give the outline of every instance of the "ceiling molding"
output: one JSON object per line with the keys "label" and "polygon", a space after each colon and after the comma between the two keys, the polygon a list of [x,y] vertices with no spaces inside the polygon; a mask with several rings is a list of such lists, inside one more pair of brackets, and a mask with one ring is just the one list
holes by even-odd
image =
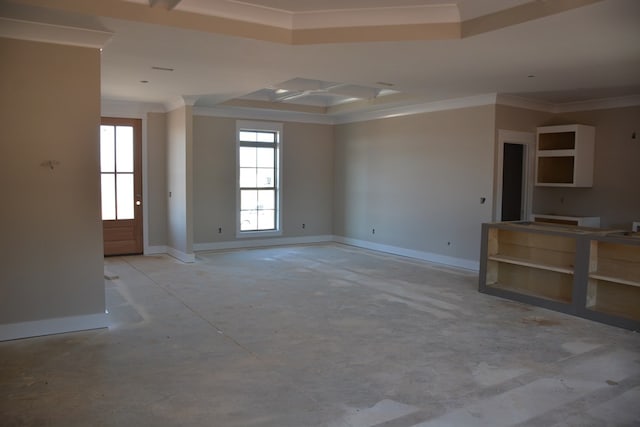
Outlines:
{"label": "ceiling molding", "polygon": [[76,0],[19,0],[24,4],[84,14],[101,16],[219,34],[242,37],[271,42],[298,45],[305,44],[457,39],[473,36],[603,1],[599,0],[562,0],[546,1],[536,0],[497,12],[462,21],[457,5],[444,3],[439,5],[352,9],[305,12],[290,12],[236,1],[218,0],[181,0],[173,10],[161,7],[149,7],[148,0],[102,0],[98,1]]}
{"label": "ceiling molding", "polygon": [[112,37],[113,33],[111,32],[53,24],[44,23],[4,17],[0,17],[0,37],[41,42],[84,47],[99,49],[103,48]]}
{"label": "ceiling molding", "polygon": [[[561,113],[640,106],[640,95],[562,104],[553,104],[540,102],[510,95],[496,94],[485,94],[475,96],[401,106],[383,107],[373,111],[345,112],[331,114],[313,113],[297,111],[288,111],[260,108],[255,108],[231,105],[221,105],[214,107],[193,107],[193,115],[227,118],[257,120],[264,120],[335,125],[407,116],[418,114],[483,106],[488,105],[501,105],[556,114]],[[142,103],[112,100],[102,100],[102,115],[124,114],[128,117],[144,117],[145,113],[158,112],[168,112],[186,106],[184,99],[181,98],[172,104]]]}
{"label": "ceiling molding", "polygon": [[555,104],[541,101],[538,101],[513,95],[502,94],[498,94],[496,101],[496,104],[525,109],[544,112],[552,113],[556,113],[557,106]]}
{"label": "ceiling molding", "polygon": [[218,107],[194,107],[192,115],[255,120],[263,120],[306,123],[323,124],[331,125],[335,123],[332,117],[323,114],[307,113],[292,111],[271,110],[229,106],[222,106]]}
{"label": "ceiling molding", "polygon": [[590,100],[575,102],[558,104],[555,109],[557,113],[563,113],[598,110],[631,107],[640,106],[640,95],[629,95],[631,96],[626,96],[603,99]]}
{"label": "ceiling molding", "polygon": [[533,1],[507,9],[464,21],[462,24],[462,37],[465,38],[523,23],[537,19],[542,18],[603,1],[604,0],[554,0],[552,1],[542,0]]}

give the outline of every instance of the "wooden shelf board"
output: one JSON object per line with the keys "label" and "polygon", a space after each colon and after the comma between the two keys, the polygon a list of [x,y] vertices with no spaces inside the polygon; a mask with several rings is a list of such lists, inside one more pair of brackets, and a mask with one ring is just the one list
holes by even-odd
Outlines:
{"label": "wooden shelf board", "polygon": [[566,267],[555,266],[528,261],[518,258],[510,257],[502,255],[494,255],[488,257],[489,260],[501,262],[544,270],[557,272],[560,273],[572,275],[573,273],[573,269]]}
{"label": "wooden shelf board", "polygon": [[640,287],[640,282],[628,280],[616,277],[598,274],[597,272],[595,273],[590,273],[588,278],[593,279],[602,280],[614,283],[631,286]]}

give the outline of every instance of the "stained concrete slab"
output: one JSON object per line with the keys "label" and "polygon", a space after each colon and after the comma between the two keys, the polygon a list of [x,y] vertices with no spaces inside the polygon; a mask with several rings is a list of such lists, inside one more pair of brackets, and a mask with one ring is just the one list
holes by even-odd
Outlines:
{"label": "stained concrete slab", "polygon": [[196,263],[186,265],[168,256],[106,258],[105,269],[114,278],[105,281],[111,328],[0,343],[0,424],[9,426],[34,425],[59,426],[305,426],[360,427],[461,426],[638,425],[640,406],[635,403],[640,389],[640,334],[478,293],[477,274],[341,245],[327,244],[199,254]]}

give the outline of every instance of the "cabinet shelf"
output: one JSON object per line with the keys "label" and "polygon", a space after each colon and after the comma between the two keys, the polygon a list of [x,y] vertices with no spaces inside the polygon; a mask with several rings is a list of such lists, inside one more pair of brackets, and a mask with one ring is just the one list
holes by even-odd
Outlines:
{"label": "cabinet shelf", "polygon": [[489,260],[528,267],[534,268],[542,270],[546,270],[566,274],[573,274],[573,269],[535,262],[519,259],[519,258],[501,255],[494,255],[488,257]]}
{"label": "cabinet shelf", "polygon": [[622,278],[605,275],[600,274],[596,273],[589,274],[589,278],[593,279],[606,281],[618,284],[637,287],[640,287],[640,282],[631,280],[627,280]]}

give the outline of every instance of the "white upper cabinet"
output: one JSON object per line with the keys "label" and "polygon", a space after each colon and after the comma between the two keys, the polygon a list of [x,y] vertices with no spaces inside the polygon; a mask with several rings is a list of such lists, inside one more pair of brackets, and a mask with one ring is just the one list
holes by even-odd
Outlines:
{"label": "white upper cabinet", "polygon": [[595,142],[595,128],[590,126],[576,125],[547,126],[537,128],[536,171],[536,186],[571,187],[593,187],[594,154]]}

